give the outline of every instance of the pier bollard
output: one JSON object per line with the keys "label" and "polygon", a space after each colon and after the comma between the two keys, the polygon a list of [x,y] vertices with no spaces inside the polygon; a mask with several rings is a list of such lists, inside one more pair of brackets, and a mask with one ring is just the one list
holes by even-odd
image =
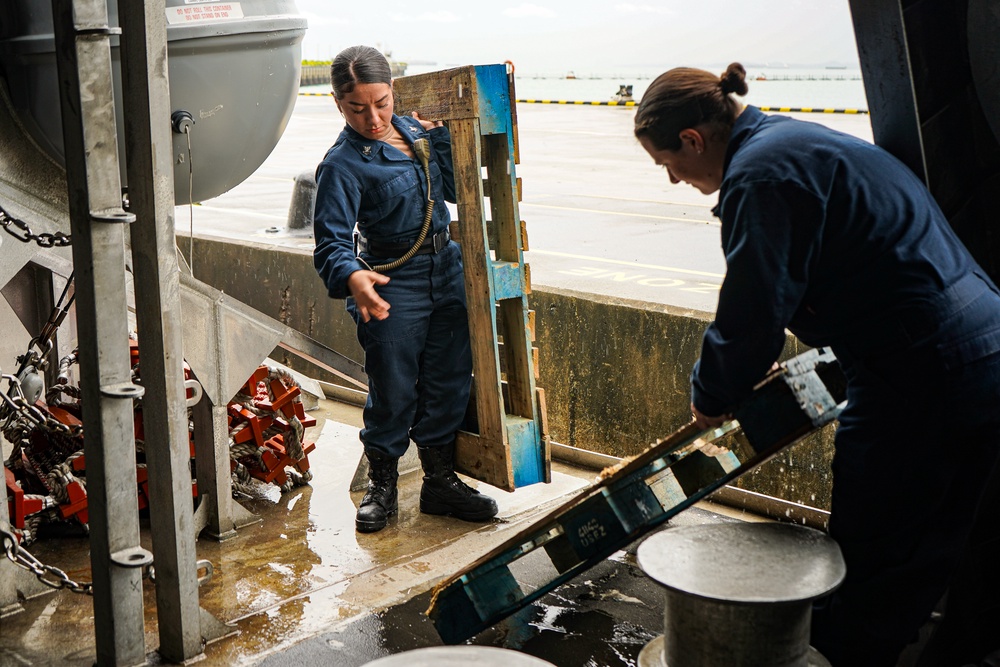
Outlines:
{"label": "pier bollard", "polygon": [[369,663],[364,667],[555,667],[551,663],[542,659],[512,650],[485,646],[461,645],[420,648],[381,658]]}
{"label": "pier bollard", "polygon": [[304,171],[294,178],[294,187],[288,215],[287,226],[289,230],[311,229],[313,221],[317,189],[314,171]]}
{"label": "pier bollard", "polygon": [[846,568],[838,545],[825,533],[806,527],[780,523],[729,523],[686,526],[659,532],[641,544],[637,553],[638,563],[646,575],[666,588],[664,634],[650,642],[640,654],[639,667],[829,667],[829,663],[809,645],[812,601],[835,590],[843,580]]}

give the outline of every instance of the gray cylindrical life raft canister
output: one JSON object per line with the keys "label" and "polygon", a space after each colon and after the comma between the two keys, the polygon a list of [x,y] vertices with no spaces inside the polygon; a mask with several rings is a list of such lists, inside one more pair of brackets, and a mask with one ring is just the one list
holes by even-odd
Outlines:
{"label": "gray cylindrical life raft canister", "polygon": [[[289,119],[297,97],[301,64],[301,44],[308,22],[299,15],[293,0],[165,0],[171,114],[186,110],[193,120],[189,135],[173,134],[172,149],[176,204],[216,197],[241,183],[260,166],[274,148]],[[0,5],[0,76],[5,77],[11,100],[22,125],[36,143],[55,160],[63,160],[63,142],[51,2],[35,0],[4,0]],[[120,137],[123,131],[119,35],[111,38],[117,121]],[[118,26],[117,1],[109,0],[109,26]],[[193,172],[193,185],[189,190],[189,177]]]}

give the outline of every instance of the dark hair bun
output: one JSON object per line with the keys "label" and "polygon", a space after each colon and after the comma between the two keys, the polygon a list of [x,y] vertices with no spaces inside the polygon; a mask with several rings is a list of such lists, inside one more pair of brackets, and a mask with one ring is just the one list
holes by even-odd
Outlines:
{"label": "dark hair bun", "polygon": [[740,63],[731,63],[720,79],[720,86],[723,93],[727,95],[731,93],[735,93],[741,96],[746,95],[748,91],[748,87],[745,79],[746,75],[746,71]]}

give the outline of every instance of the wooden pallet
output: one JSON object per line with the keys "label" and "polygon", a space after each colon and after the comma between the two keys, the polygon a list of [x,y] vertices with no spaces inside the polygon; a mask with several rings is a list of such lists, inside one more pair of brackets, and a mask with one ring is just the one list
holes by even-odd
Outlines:
{"label": "wooden pallet", "polygon": [[468,430],[460,431],[456,447],[457,470],[505,490],[550,480],[550,451],[543,390],[536,387],[537,351],[534,347],[534,320],[526,299],[530,291],[530,275],[522,253],[527,249],[527,236],[518,212],[519,184],[515,169],[518,158],[517,131],[513,81],[504,64],[463,67],[396,79],[393,86],[399,99],[395,113],[402,115],[417,111],[422,119],[445,121],[451,133],[458,213],[456,237],[461,243],[473,354],[475,400]]}
{"label": "wooden pallet", "polygon": [[428,614],[445,643],[460,643],[503,619],[626,546],[726,484],[837,417],[846,394],[846,382],[831,352],[813,350],[788,362],[757,389],[751,398],[721,428],[705,431],[690,423],[615,470],[604,471],[599,481],[435,588]]}

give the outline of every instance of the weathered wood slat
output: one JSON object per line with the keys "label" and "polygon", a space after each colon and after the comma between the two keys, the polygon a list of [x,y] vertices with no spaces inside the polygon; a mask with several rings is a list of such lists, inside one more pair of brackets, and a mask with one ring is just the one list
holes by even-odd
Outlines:
{"label": "weathered wood slat", "polygon": [[[522,181],[519,176],[516,180],[516,189],[517,201],[519,202],[523,201],[522,196]],[[489,190],[485,185],[485,180],[484,182],[484,190]],[[523,229],[523,220],[522,223],[522,231]]]}
{"label": "weathered wood slat", "polygon": [[484,163],[487,169],[488,188],[486,193],[490,199],[491,220],[497,229],[498,234],[496,250],[498,260],[521,262],[520,221],[515,197],[516,187],[516,178],[510,150],[510,137],[506,135],[495,135],[483,138]]}
{"label": "weathered wood slat", "polygon": [[[539,415],[540,431],[540,435],[543,448],[543,454],[545,473],[545,483],[551,483],[551,439],[548,425],[545,392],[544,388],[536,387],[537,405],[537,414]],[[536,352],[538,348],[533,348]]]}
{"label": "weathered wood slat", "polygon": [[496,344],[496,326],[491,286],[492,273],[486,241],[480,171],[481,161],[478,120],[455,120],[450,123],[460,230],[473,357],[473,364],[477,396],[477,411],[479,435],[489,442],[504,442],[502,416],[504,410],[500,394],[499,359]]}
{"label": "weathered wood slat", "polygon": [[[520,164],[519,149],[519,138],[516,105],[515,100],[517,99],[515,91],[513,71],[507,76],[508,84],[508,98],[510,102],[510,120],[511,126],[510,130],[513,140],[512,144],[514,164]],[[516,187],[517,193],[517,201],[522,201],[521,196],[521,184],[520,179],[517,179]]]}
{"label": "weathered wood slat", "polygon": [[[533,375],[536,381],[539,379],[539,369],[538,365],[539,355],[539,348],[532,346],[531,352],[533,363]],[[500,355],[501,374],[506,376],[507,370],[506,356],[502,341],[499,345]]]}
{"label": "weathered wood slat", "polygon": [[457,68],[428,73],[410,77],[401,77],[394,80],[393,86],[396,97],[395,109],[396,115],[408,115],[413,111],[417,111],[421,118],[429,120],[452,120],[476,118],[479,114],[479,104],[478,87],[474,84],[476,77],[475,66],[464,66]]}
{"label": "weathered wood slat", "polygon": [[509,412],[525,417],[534,418],[535,405],[533,360],[531,356],[530,333],[528,329],[526,313],[520,300],[506,300],[501,302],[504,342],[504,351],[506,356],[507,370],[506,375],[510,396]]}
{"label": "weathered wood slat", "polygon": [[473,433],[459,431],[456,440],[456,468],[459,472],[484,481],[506,491],[515,491],[514,469],[510,451],[505,438],[500,440],[490,440]]}
{"label": "weathered wood slat", "polygon": [[[488,247],[495,252],[498,246],[498,234],[497,227],[492,220],[487,220],[486,224],[488,241]],[[521,230],[521,250],[526,251],[530,250],[525,220],[520,220]],[[457,232],[453,230],[452,237],[458,240]]]}
{"label": "weathered wood slat", "polygon": [[[508,408],[511,413],[534,419],[536,410],[534,361],[531,355],[531,335],[528,323],[526,294],[528,287],[522,253],[521,224],[516,198],[517,185],[513,159],[513,138],[508,135],[497,135],[483,138],[484,161],[487,168],[491,215],[497,234],[495,252],[498,262],[504,261],[517,264],[522,281],[520,292],[500,301],[502,335],[505,342],[504,348],[506,373],[510,398]],[[498,293],[497,299],[504,299]]]}

